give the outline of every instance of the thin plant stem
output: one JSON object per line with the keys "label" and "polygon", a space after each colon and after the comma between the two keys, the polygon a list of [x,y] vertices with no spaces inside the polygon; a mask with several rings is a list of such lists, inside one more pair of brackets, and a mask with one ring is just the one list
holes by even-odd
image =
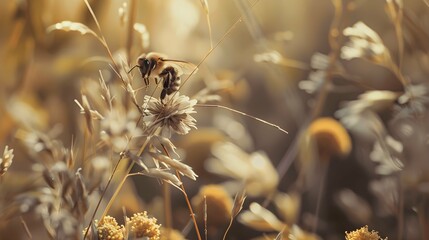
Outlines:
{"label": "thin plant stem", "polygon": [[[196,73],[197,70],[201,65],[212,53],[226,38],[239,23],[242,22],[243,16],[240,16],[238,20],[236,20],[215,45],[215,46],[210,49],[201,60],[195,67],[191,73],[189,75],[183,82],[178,89],[179,90],[172,94],[177,94],[177,93],[186,83],[192,75]],[[253,4],[251,6],[252,8],[260,1],[258,0]],[[169,100],[172,101],[173,98]]]}
{"label": "thin plant stem", "polygon": [[[182,182],[181,186],[180,187],[184,196],[190,213],[194,226],[198,239],[198,240],[202,240],[200,232],[198,226],[193,209],[189,199],[185,188],[179,172],[177,171],[176,170],[176,175],[180,182]],[[168,151],[165,147],[165,146],[161,144],[163,148],[164,151],[168,157],[171,157]]]}
{"label": "thin plant stem", "polygon": [[403,239],[403,235],[404,229],[403,231],[404,225],[404,199],[400,175],[398,175],[398,212],[397,216],[398,232],[398,239]]}
{"label": "thin plant stem", "polygon": [[25,221],[22,217],[21,215],[20,217],[20,221],[23,227],[28,238],[29,239],[33,239],[32,235],[28,227],[28,226]]}
{"label": "thin plant stem", "polygon": [[104,189],[102,193],[94,211],[92,215],[88,226],[85,232],[83,239],[86,239],[88,233],[90,228],[91,228],[92,222],[93,222],[98,209],[106,192],[117,169],[122,158],[120,158],[117,162],[112,172],[112,173],[109,178],[105,188]]}
{"label": "thin plant stem", "polygon": [[231,216],[229,224],[226,230],[222,239],[225,240],[228,233],[232,225],[233,221],[233,217]]}
{"label": "thin plant stem", "polygon": [[343,0],[333,0],[335,8],[335,15],[331,25],[330,33],[329,38],[329,42],[331,49],[329,56],[329,60],[328,67],[326,72],[326,76],[321,87],[318,95],[315,101],[315,105],[310,115],[304,122],[303,126],[295,138],[292,145],[279,163],[277,169],[278,174],[280,179],[284,176],[294,160],[299,148],[300,144],[299,144],[306,131],[307,128],[311,122],[320,115],[329,93],[329,87],[332,80],[336,62],[337,62],[339,57],[342,43],[343,39],[341,34],[338,34],[342,28],[342,22],[344,25],[343,12]]}
{"label": "thin plant stem", "polygon": [[[119,69],[120,69],[114,58],[112,53],[103,34],[102,33],[100,25],[92,9],[92,8],[87,0],[84,0],[84,1],[94,20],[100,33],[101,37],[97,37],[103,46],[106,50],[111,61],[112,61],[113,65],[111,65],[114,71],[120,79],[126,90],[127,88],[127,84],[124,78],[120,73]],[[139,105],[133,99],[133,103],[141,114],[143,112]],[[128,89],[127,91],[128,94]]]}
{"label": "thin plant stem", "polygon": [[190,212],[191,217],[194,225],[195,230],[197,234],[198,240],[202,240],[198,226],[193,209],[192,208],[190,201],[187,194],[186,190],[182,181],[180,175],[178,171],[176,171],[176,175],[181,182],[182,182],[181,186],[180,186],[184,195],[188,208]]}
{"label": "thin plant stem", "polygon": [[205,195],[204,197],[204,232],[205,240],[208,240],[208,231],[207,224],[208,220],[207,207],[207,199]]}
{"label": "thin plant stem", "polygon": [[[134,165],[134,162],[131,162],[130,165],[126,171],[127,174],[125,175],[116,189],[114,193],[109,201],[107,206],[106,207],[102,216],[103,217],[106,215],[113,203],[122,187],[125,181],[130,174],[129,174]],[[150,137],[149,136],[141,147],[138,153],[138,156],[141,156],[149,141]]]}
{"label": "thin plant stem", "polygon": [[130,13],[128,21],[127,32],[126,46],[127,58],[127,64],[130,64],[131,52],[133,42],[134,34],[133,26],[135,21],[137,6],[137,1],[135,0],[130,0],[129,11]]}
{"label": "thin plant stem", "polygon": [[165,226],[168,232],[167,231],[167,235],[168,237],[170,233],[170,229],[172,229],[172,218],[171,199],[171,195],[170,188],[169,184],[163,184],[164,205],[164,210]]}
{"label": "thin plant stem", "polygon": [[322,158],[318,160],[326,161],[325,160],[327,161],[327,163],[323,162],[322,169],[321,177],[320,182],[318,194],[317,199],[315,214],[315,220],[314,225],[312,231],[314,233],[316,233],[317,229],[320,211],[320,208],[322,199],[322,195],[325,187],[325,183],[329,166],[329,159],[325,159]]}
{"label": "thin plant stem", "polygon": [[122,179],[115,191],[111,198],[110,199],[102,215],[100,218],[101,219],[105,217],[110,209],[114,201],[122,188],[122,187],[129,175],[128,173],[130,172],[133,166],[132,162],[126,171],[127,174]]}

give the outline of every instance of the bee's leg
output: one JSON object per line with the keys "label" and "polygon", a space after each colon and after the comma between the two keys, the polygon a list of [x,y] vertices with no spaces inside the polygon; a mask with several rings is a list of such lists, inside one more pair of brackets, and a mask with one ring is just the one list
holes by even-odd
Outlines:
{"label": "bee's leg", "polygon": [[147,77],[142,78],[144,79],[144,82],[147,87],[149,84],[149,78]]}
{"label": "bee's leg", "polygon": [[165,89],[164,88],[161,92],[160,98],[162,103],[165,103],[163,101],[167,94],[167,90]]}

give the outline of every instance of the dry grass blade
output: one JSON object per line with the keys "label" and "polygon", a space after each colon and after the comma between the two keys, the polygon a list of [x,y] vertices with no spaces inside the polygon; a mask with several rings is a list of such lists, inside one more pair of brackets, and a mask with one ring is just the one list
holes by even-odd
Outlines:
{"label": "dry grass blade", "polygon": [[232,218],[234,218],[239,214],[243,207],[244,202],[247,196],[246,197],[246,193],[245,188],[243,188],[235,195],[233,208],[232,211]]}
{"label": "dry grass blade", "polygon": [[224,234],[223,239],[225,239],[228,232],[232,225],[233,221],[233,220],[241,211],[243,207],[244,202],[246,198],[245,188],[243,188],[235,195],[234,202],[231,214],[230,222]]}
{"label": "dry grass blade", "polygon": [[280,231],[284,228],[285,224],[278,219],[274,214],[267,209],[263,207],[259,204],[255,202],[250,204],[249,209],[240,214],[238,220],[243,224],[257,230],[262,231]]}
{"label": "dry grass blade", "polygon": [[62,22],[57,23],[48,27],[47,30],[48,34],[49,33],[55,30],[59,30],[68,32],[69,31],[74,31],[78,32],[83,35],[87,34],[91,34],[99,39],[101,38],[92,30],[87,26],[81,23],[77,22],[66,21],[62,21]]}
{"label": "dry grass blade", "polygon": [[178,178],[177,176],[167,171],[160,169],[155,168],[151,168],[146,171],[141,172],[138,174],[143,175],[145,175],[151,177],[160,179],[170,184],[179,189],[181,189],[178,187],[182,185],[182,183]]}
{"label": "dry grass blade", "polygon": [[1,158],[0,156],[0,176],[1,176],[6,173],[9,167],[11,166],[14,155],[13,153],[13,149],[9,149],[8,146],[6,146],[3,154]]}
{"label": "dry grass blade", "polygon": [[150,155],[155,159],[158,161],[163,163],[179,172],[183,175],[186,176],[195,181],[196,179],[196,177],[198,177],[192,169],[191,167],[177,160],[171,158],[167,156],[157,153],[155,153],[151,152]]}
{"label": "dry grass blade", "polygon": [[28,226],[25,221],[22,217],[20,217],[20,221],[23,227],[28,238],[29,239],[33,239],[32,235],[28,227]]}
{"label": "dry grass blade", "polygon": [[205,240],[209,239],[208,238],[207,234],[208,236],[207,220],[208,218],[207,214],[208,216],[207,211],[207,199],[205,195],[204,198],[204,228]]}
{"label": "dry grass blade", "polygon": [[264,120],[245,113],[228,107],[220,105],[201,104],[197,104],[194,106],[199,107],[214,107],[228,110],[253,119],[260,122],[272,127],[276,128],[282,132],[288,134],[288,132],[279,126]]}
{"label": "dry grass blade", "polygon": [[213,48],[213,39],[212,34],[211,23],[210,19],[209,10],[208,1],[206,0],[200,0],[202,6],[205,12],[207,21],[209,34],[210,40],[210,46],[212,50]]}

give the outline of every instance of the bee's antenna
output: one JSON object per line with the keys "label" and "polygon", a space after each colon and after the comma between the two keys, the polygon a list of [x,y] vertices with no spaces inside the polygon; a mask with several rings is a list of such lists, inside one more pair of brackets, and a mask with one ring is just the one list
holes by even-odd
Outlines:
{"label": "bee's antenna", "polygon": [[138,65],[136,65],[132,67],[127,73],[128,74],[135,68],[140,66]]}

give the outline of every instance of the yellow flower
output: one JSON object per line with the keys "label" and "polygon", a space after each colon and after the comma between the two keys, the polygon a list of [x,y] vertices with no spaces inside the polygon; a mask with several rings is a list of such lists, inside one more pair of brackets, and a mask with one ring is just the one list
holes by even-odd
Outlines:
{"label": "yellow flower", "polygon": [[157,224],[157,219],[148,217],[147,212],[145,211],[143,212],[134,214],[131,218],[126,218],[127,226],[129,226],[130,235],[137,238],[146,237],[150,240],[156,240],[160,239],[160,226],[161,225]]}
{"label": "yellow flower", "polygon": [[333,156],[346,156],[351,150],[351,141],[349,136],[347,132],[343,126],[339,122],[332,118],[319,118],[311,123],[308,130],[308,134],[317,146],[320,158],[324,160],[329,160]]}
{"label": "yellow flower", "polygon": [[369,233],[368,226],[365,226],[357,230],[350,232],[346,232],[346,237],[345,235],[346,240],[383,240],[378,234],[378,232],[374,231],[374,230],[370,232]]}
{"label": "yellow flower", "polygon": [[124,226],[121,225],[121,226],[117,223],[116,219],[110,216],[103,217],[100,221],[95,223],[97,227],[98,235],[100,240],[123,240],[124,238]]}
{"label": "yellow flower", "polygon": [[194,205],[197,215],[203,217],[204,215],[204,196],[207,204],[207,210],[208,224],[214,226],[222,226],[230,221],[231,213],[233,202],[231,197],[221,185],[212,184],[201,187],[199,192],[192,200],[192,204]]}

